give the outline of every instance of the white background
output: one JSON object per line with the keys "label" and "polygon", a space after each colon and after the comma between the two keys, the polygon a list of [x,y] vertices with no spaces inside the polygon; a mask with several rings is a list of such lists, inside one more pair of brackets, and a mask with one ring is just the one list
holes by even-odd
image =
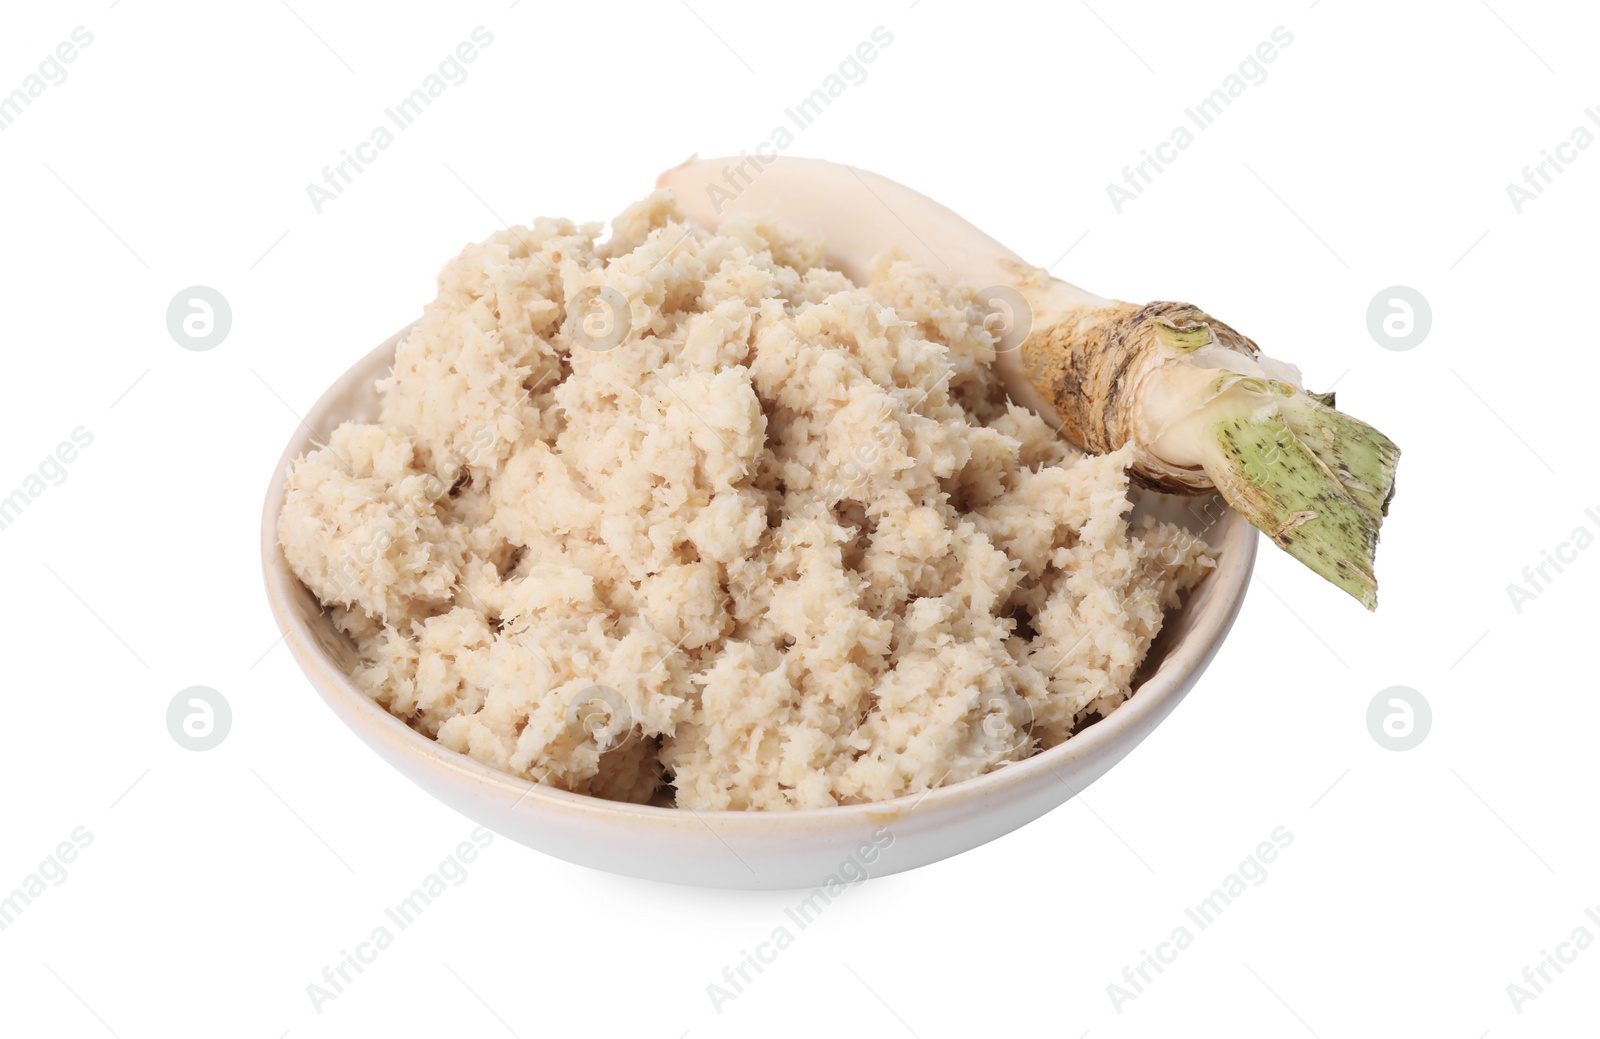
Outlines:
{"label": "white background", "polygon": [[[1582,924],[1599,940],[1600,854],[1593,813],[1600,706],[1592,670],[1600,550],[1586,550],[1518,613],[1506,588],[1583,526],[1600,533],[1600,490],[1592,489],[1598,147],[1586,151],[1518,214],[1505,190],[1600,104],[1591,48],[1600,23],[1576,4],[1315,3],[970,5],[941,1],[763,6],[708,0],[627,7],[572,3],[224,4],[95,1],[9,9],[0,44],[0,92],[10,92],[79,25],[94,41],[0,136],[6,336],[0,495],[11,493],[80,425],[94,442],[0,537],[7,654],[0,895],[22,881],[78,826],[93,842],[0,936],[0,1032],[22,1036],[612,1035],[1167,1036],[1573,1036],[1595,1028],[1600,945],[1584,950],[1538,997],[1515,1008],[1506,987]],[[258,510],[272,468],[300,413],[352,362],[419,312],[438,266],[465,242],[538,214],[607,219],[683,157],[752,151],[879,24],[894,41],[790,149],[878,171],[933,195],[1060,276],[1124,300],[1190,299],[1245,331],[1404,446],[1398,493],[1379,556],[1382,608],[1372,616],[1268,546],[1235,631],[1198,687],[1156,734],[1082,797],[1027,828],[954,860],[853,888],[719,1014],[706,988],[781,923],[792,894],[684,890],[587,872],[498,838],[448,893],[319,1015],[306,990],[473,829],[369,753],[322,705],[277,639],[258,578]],[[319,216],[305,191],[479,24],[494,40],[455,85]],[[1281,24],[1294,43],[1119,216],[1105,190]],[[1279,825],[1294,843],[1135,1000],[1115,1008],[1107,990]],[[178,689],[215,687],[232,704],[233,730],[218,749],[195,754],[168,737],[164,711]],[[232,333],[211,352],[181,350],[165,328],[168,301],[198,283],[232,302]],[[1415,350],[1384,350],[1367,331],[1368,303],[1390,285],[1412,286],[1432,303],[1432,332]],[[1416,750],[1386,751],[1367,733],[1368,702],[1398,684],[1431,702],[1434,728]]]}

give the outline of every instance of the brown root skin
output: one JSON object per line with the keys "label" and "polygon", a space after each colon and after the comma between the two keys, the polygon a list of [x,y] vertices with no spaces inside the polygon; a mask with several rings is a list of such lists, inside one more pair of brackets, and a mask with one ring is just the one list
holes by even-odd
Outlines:
{"label": "brown root skin", "polygon": [[1164,302],[1140,306],[1123,303],[1074,308],[1022,344],[1017,366],[1028,390],[1055,410],[1065,437],[1093,453],[1108,453],[1134,441],[1140,448],[1129,471],[1136,484],[1171,493],[1199,493],[1215,487],[1230,505],[1284,550],[1371,609],[1377,604],[1373,564],[1379,529],[1393,487],[1399,448],[1375,429],[1332,409],[1332,395],[1313,395],[1271,378],[1242,375],[1188,418],[1188,449],[1202,460],[1195,466],[1174,466],[1159,456],[1136,435],[1141,408],[1162,395],[1156,381],[1191,365],[1193,352],[1212,344],[1250,358],[1260,357],[1256,343],[1189,304]]}
{"label": "brown root skin", "polygon": [[[1144,375],[1159,364],[1214,342],[1254,357],[1260,353],[1255,343],[1192,305],[1178,302],[1156,302],[1143,305],[1124,303],[1069,311],[1048,328],[1029,337],[1020,347],[1022,376],[1055,412],[1066,439],[1094,454],[1110,453],[1134,439],[1136,404]],[[1130,471],[1137,484],[1170,493],[1195,494],[1211,491],[1214,482],[1203,470],[1168,467],[1146,452]]]}

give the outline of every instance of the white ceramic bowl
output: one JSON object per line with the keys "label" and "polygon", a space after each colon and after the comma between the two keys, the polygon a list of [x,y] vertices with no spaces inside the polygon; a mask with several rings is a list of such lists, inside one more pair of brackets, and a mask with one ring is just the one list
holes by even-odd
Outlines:
{"label": "white ceramic bowl", "polygon": [[418,734],[354,687],[348,676],[356,652],[290,570],[277,542],[276,530],[289,464],[347,419],[372,421],[379,411],[373,382],[387,373],[403,329],[346,372],[311,409],[289,443],[271,482],[265,503],[261,541],[267,596],[289,649],[324,701],[358,736],[416,784],[457,811],[527,846],[581,865],[647,879],[712,887],[766,889],[812,888],[907,870],[977,847],[1045,814],[1096,780],[1146,737],[1192,687],[1227,633],[1242,603],[1256,548],[1255,530],[1216,500],[1141,495],[1136,509],[1200,530],[1218,552],[1218,566],[1170,617],[1148,659],[1135,695],[1103,720],[1053,749],[973,780],[882,803],[790,812],[703,812],[605,801],[536,784],[492,769]]}

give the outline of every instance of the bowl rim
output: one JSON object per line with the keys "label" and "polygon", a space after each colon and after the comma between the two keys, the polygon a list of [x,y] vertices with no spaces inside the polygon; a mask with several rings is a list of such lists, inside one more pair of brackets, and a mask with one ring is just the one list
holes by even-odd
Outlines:
{"label": "bowl rim", "polygon": [[880,825],[900,819],[916,808],[928,816],[972,809],[975,804],[1019,792],[1050,777],[1078,794],[1062,775],[1109,757],[1108,769],[1128,751],[1120,745],[1130,738],[1134,744],[1181,699],[1213,656],[1240,612],[1257,551],[1256,530],[1229,508],[1222,515],[1216,567],[1202,580],[1215,583],[1203,610],[1191,619],[1191,628],[1125,702],[1100,721],[1055,747],[970,779],[889,800],[829,807],[775,811],[689,809],[613,801],[568,791],[503,772],[424,736],[360,690],[324,649],[291,603],[305,588],[291,570],[277,540],[277,525],[290,465],[346,419],[331,413],[353,393],[391,368],[395,347],[416,323],[401,329],[346,370],[301,418],[275,468],[263,504],[261,543],[264,581],[271,611],[294,658],[320,696],[367,744],[387,751],[392,763],[406,756],[441,780],[463,781],[487,793],[504,795],[508,812],[526,804],[580,822],[617,822],[636,830],[710,826],[709,818],[717,822],[713,837],[790,838],[802,833],[859,831],[864,823]]}

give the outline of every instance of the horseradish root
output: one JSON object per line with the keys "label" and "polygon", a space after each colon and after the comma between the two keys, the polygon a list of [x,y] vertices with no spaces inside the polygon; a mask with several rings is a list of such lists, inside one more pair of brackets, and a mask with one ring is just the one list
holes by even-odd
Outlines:
{"label": "horseradish root", "polygon": [[824,242],[827,262],[862,283],[875,256],[897,249],[939,276],[980,290],[980,298],[1005,303],[1016,330],[996,353],[994,367],[1010,397],[1048,419],[1070,442],[1091,453],[1106,454],[1133,445],[1132,476],[1143,485],[1178,494],[1218,490],[1233,508],[1293,556],[1373,610],[1377,586],[1373,565],[1380,526],[1393,493],[1399,448],[1376,429],[1335,409],[1333,396],[1307,392],[1295,367],[1263,355],[1252,340],[1188,303],[1163,302],[1138,305],[1102,299],[1034,267],[945,207],[891,180],[842,165],[800,158],[758,157],[690,161],[661,175],[658,185],[672,188],[688,216],[713,231],[729,216],[767,214]]}

